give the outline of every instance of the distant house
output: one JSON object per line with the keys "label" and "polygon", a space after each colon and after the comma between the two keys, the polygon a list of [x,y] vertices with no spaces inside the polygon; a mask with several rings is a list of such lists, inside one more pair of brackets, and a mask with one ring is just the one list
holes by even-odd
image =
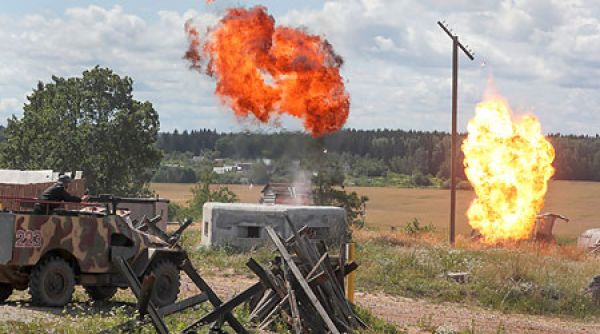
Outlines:
{"label": "distant house", "polygon": [[253,164],[251,163],[236,163],[237,171],[249,171],[252,167]]}
{"label": "distant house", "polygon": [[261,190],[262,196],[260,202],[266,204],[281,204],[304,205],[313,205],[312,188],[307,184],[274,183],[269,183]]}
{"label": "distant house", "polygon": [[250,170],[253,164],[251,163],[237,163],[233,165],[225,165],[221,167],[213,167],[213,172],[217,173],[218,174],[223,174],[231,172],[245,172]]}
{"label": "distant house", "polygon": [[226,166],[218,167],[213,167],[213,172],[215,172],[217,174],[224,174],[229,172],[236,171],[236,166],[228,165],[224,165]]}

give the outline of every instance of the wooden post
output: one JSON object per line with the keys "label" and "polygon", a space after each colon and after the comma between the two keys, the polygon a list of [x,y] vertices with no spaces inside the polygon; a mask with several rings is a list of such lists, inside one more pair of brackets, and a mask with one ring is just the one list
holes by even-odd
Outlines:
{"label": "wooden post", "polygon": [[457,95],[458,73],[458,39],[455,35],[453,38],[453,53],[452,90],[452,121],[451,144],[451,192],[450,215],[449,238],[449,243],[454,246],[455,242],[455,233],[456,199],[456,164],[457,120]]}
{"label": "wooden post", "polygon": [[457,36],[452,34],[452,33],[444,23],[437,21],[438,25],[444,30],[453,41],[452,60],[452,120],[451,143],[451,153],[450,200],[450,211],[449,234],[449,242],[453,247],[455,243],[455,227],[456,205],[456,172],[457,164],[456,160],[457,156],[457,98],[458,74],[458,48],[460,48],[470,60],[474,59],[471,51],[460,43]]}
{"label": "wooden post", "polygon": [[[355,273],[354,271],[350,273],[349,272],[348,276],[346,288],[346,297],[350,303],[354,304],[354,300],[355,278]],[[346,244],[347,250],[346,249],[347,257],[347,263],[351,263],[355,261],[355,242],[350,242]]]}

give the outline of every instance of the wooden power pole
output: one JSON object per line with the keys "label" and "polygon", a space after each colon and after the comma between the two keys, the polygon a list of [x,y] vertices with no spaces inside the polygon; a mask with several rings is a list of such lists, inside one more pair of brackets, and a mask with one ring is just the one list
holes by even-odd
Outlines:
{"label": "wooden power pole", "polygon": [[449,241],[451,245],[455,245],[455,227],[456,205],[456,176],[457,136],[457,96],[458,74],[458,47],[462,50],[470,60],[474,60],[472,51],[459,42],[458,36],[454,35],[450,29],[443,22],[437,21],[438,25],[443,29],[452,40],[453,44],[452,73],[452,120],[451,143],[451,178],[450,191],[451,193],[450,204]]}

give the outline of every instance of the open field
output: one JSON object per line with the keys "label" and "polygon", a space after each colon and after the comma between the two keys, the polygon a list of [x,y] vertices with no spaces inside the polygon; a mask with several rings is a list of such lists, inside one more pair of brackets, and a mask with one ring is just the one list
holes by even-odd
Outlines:
{"label": "open field", "polygon": [[[374,228],[387,229],[392,226],[402,226],[414,218],[418,218],[423,224],[433,224],[439,232],[447,229],[449,210],[449,190],[379,187],[348,187],[349,190],[356,191],[360,194],[368,196],[370,200],[367,205],[367,225]],[[555,228],[555,234],[564,237],[576,237],[584,230],[594,227],[600,227],[600,215],[596,210],[596,205],[600,205],[600,182],[551,181],[546,199],[546,204],[543,212],[548,211],[565,215],[571,219],[570,223],[558,222]],[[156,183],[151,186],[160,196],[168,198],[178,203],[184,203],[191,198],[190,188],[193,184],[160,184]],[[474,197],[474,193],[470,191],[457,191],[457,232],[467,235],[470,231],[466,216],[466,211],[470,202]],[[257,202],[260,196],[261,185],[250,188],[246,185],[228,185],[236,193],[242,202]]]}

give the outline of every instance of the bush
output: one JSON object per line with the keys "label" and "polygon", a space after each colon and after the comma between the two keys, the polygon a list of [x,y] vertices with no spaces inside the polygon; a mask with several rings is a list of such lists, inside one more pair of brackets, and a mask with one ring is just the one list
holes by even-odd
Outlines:
{"label": "bush", "polygon": [[[456,189],[459,190],[473,190],[473,188],[471,184],[468,180],[463,180],[457,177],[456,182]],[[450,189],[450,180],[448,179],[443,182],[442,187],[444,189]]]}
{"label": "bush", "polygon": [[424,175],[420,171],[416,171],[415,173],[414,171],[411,177],[411,182],[414,186],[421,187],[429,186],[433,185],[429,177]]}
{"label": "bush", "polygon": [[416,218],[413,219],[413,220],[409,222],[403,227],[403,231],[407,234],[412,235],[417,235],[417,234],[433,232],[435,231],[435,227],[431,224],[426,225],[422,226],[420,221]]}
{"label": "bush", "polygon": [[161,166],[152,179],[152,182],[163,183],[197,183],[198,179],[193,169],[185,167],[171,166]]}
{"label": "bush", "polygon": [[178,204],[174,203],[168,203],[168,221],[172,222],[173,221],[179,221],[181,222],[190,217],[192,220],[199,220],[201,217],[201,212],[193,209],[193,208],[186,206],[182,206]]}

